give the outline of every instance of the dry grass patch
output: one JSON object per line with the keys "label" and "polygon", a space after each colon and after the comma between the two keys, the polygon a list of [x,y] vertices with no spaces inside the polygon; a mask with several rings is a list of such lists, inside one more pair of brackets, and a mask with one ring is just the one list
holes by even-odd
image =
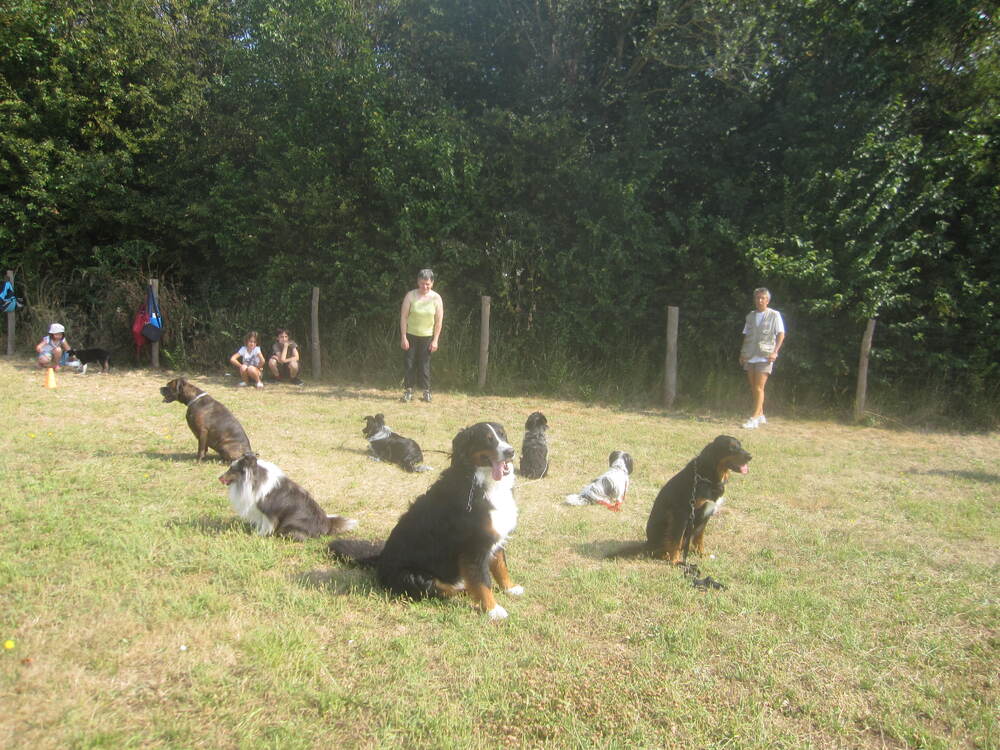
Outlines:
{"label": "dry grass patch", "polygon": [[[421,442],[428,463],[440,470],[456,430],[481,418],[501,421],[518,447],[526,415],[540,409],[550,420],[551,476],[518,486],[521,522],[510,546],[511,573],[528,591],[521,600],[499,595],[512,617],[492,626],[463,602],[406,603],[384,596],[368,573],[331,564],[322,539],[301,544],[255,537],[232,513],[218,478],[223,462],[196,463],[182,405],[161,403],[157,388],[169,378],[142,372],[60,376],[58,390],[46,390],[36,369],[0,362],[3,498],[0,507],[0,638],[16,645],[0,654],[0,745],[8,747],[378,747],[998,748],[998,604],[1000,441],[997,436],[895,431],[775,419],[759,432],[741,431],[737,419],[618,410],[572,402],[439,393],[432,404],[398,404],[396,393],[345,385],[238,389],[224,376],[194,379],[239,416],[256,450],[310,490],[326,510],[359,519],[358,537],[382,538],[408,503],[436,478],[368,461],[360,432],[364,415],[383,412],[392,428]],[[734,434],[754,455],[749,475],[731,480],[724,513],[709,525],[701,568],[729,586],[725,591],[698,592],[676,571],[656,561],[604,557],[625,542],[641,539],[649,507],[661,485],[719,433]],[[633,485],[622,513],[564,506],[561,499],[604,470],[609,451],[626,448],[637,461]]]}

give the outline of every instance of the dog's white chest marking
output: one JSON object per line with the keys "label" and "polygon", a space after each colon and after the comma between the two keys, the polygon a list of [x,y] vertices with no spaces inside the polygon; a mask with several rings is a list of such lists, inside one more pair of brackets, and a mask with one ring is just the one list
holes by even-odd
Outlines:
{"label": "dog's white chest marking", "polygon": [[487,488],[486,498],[492,507],[490,513],[491,523],[495,531],[500,537],[495,548],[503,545],[517,525],[518,511],[511,488],[502,482]]}

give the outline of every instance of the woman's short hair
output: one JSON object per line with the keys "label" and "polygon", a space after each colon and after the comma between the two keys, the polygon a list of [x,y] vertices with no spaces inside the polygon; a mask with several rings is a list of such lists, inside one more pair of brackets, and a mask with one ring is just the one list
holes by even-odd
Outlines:
{"label": "woman's short hair", "polygon": [[427,268],[420,270],[417,275],[417,280],[424,280],[433,281],[435,280],[434,273],[431,269]]}
{"label": "woman's short hair", "polygon": [[282,334],[286,334],[290,336],[290,331],[286,328],[280,327],[276,329],[275,336],[276,338]]}
{"label": "woman's short hair", "polygon": [[244,342],[248,341],[251,337],[255,339],[259,344],[260,340],[259,333],[255,330],[251,330],[246,333],[244,338]]}
{"label": "woman's short hair", "polygon": [[755,298],[758,294],[762,293],[766,294],[770,299],[771,293],[767,288],[763,287],[759,287],[754,290],[753,295]]}

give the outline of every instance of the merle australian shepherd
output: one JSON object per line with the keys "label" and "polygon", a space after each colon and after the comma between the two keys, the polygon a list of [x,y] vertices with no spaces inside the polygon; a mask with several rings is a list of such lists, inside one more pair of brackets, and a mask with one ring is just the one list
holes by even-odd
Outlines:
{"label": "merle australian shepherd", "polygon": [[545,432],[548,428],[547,420],[543,413],[537,411],[530,414],[525,424],[525,432],[522,443],[522,449],[520,459],[520,472],[523,477],[530,479],[538,479],[546,476],[548,472],[548,446]]}
{"label": "merle australian shepherd", "polygon": [[68,357],[77,359],[82,365],[80,374],[85,374],[89,364],[94,363],[100,364],[103,373],[109,372],[111,355],[108,351],[100,348],[90,348],[86,349],[71,349],[67,351]]}
{"label": "merle australian shepherd", "polygon": [[633,459],[627,452],[616,450],[611,453],[608,460],[609,468],[606,472],[583,487],[579,493],[567,495],[565,499],[566,504],[578,506],[590,504],[598,504],[616,512],[620,511],[626,496],[630,480],[630,476],[634,469]]}
{"label": "merle australian shepherd", "polygon": [[368,440],[372,456],[377,460],[381,460],[396,464],[410,472],[421,472],[428,471],[432,468],[423,464],[423,455],[420,447],[416,441],[402,436],[392,431],[385,423],[384,415],[380,413],[373,416],[366,416],[362,434]]}
{"label": "merle australian shepherd", "polygon": [[493,579],[508,594],[521,595],[524,589],[512,582],[506,566],[505,545],[516,524],[518,512],[512,492],[514,483],[513,462],[514,452],[501,425],[493,422],[481,422],[461,430],[453,439],[451,464],[425,493],[416,498],[402,515],[384,543],[337,539],[328,546],[336,558],[376,569],[379,583],[394,594],[419,599],[427,597],[447,598],[464,592],[493,620],[507,618],[507,612],[493,597]]}
{"label": "merle australian shepherd", "polygon": [[290,479],[274,464],[261,460],[254,453],[247,453],[230,464],[230,468],[219,477],[221,483],[228,486],[231,505],[237,514],[254,526],[261,536],[272,534],[286,536],[299,540],[353,530],[358,521],[337,515],[327,515],[305,489]]}

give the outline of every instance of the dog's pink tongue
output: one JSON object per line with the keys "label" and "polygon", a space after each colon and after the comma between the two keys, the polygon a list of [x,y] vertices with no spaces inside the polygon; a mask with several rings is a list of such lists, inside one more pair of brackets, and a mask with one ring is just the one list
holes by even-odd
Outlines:
{"label": "dog's pink tongue", "polygon": [[492,464],[492,476],[495,481],[500,481],[503,476],[506,463],[493,461]]}
{"label": "dog's pink tongue", "polygon": [[747,474],[748,472],[748,464],[744,464],[740,466],[739,471],[742,474]]}

